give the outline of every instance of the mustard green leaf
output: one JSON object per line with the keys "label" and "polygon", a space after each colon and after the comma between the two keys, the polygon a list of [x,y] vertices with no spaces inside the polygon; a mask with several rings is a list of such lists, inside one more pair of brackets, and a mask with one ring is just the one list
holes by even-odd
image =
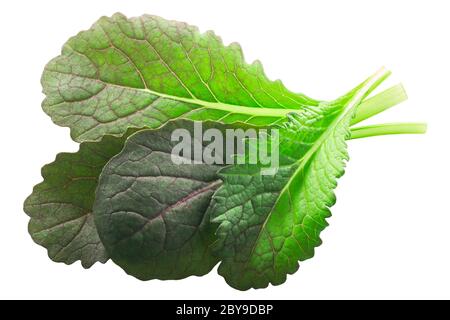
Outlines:
{"label": "mustard green leaf", "polygon": [[77,153],[61,153],[57,155],[55,161],[42,167],[43,182],[35,186],[32,193],[26,200],[24,204],[24,210],[31,218],[29,224],[29,231],[34,241],[47,249],[49,257],[56,262],[62,262],[70,264],[80,260],[84,268],[89,268],[96,262],[104,263],[108,260],[108,256],[103,245],[100,240],[93,220],[92,208],[95,197],[95,191],[100,173],[106,163],[123,148],[124,141],[131,131],[119,138],[106,136],[99,142],[94,143],[90,142],[82,143]]}
{"label": "mustard green leaf", "polygon": [[[185,130],[192,139],[187,143],[193,150],[196,143],[204,148],[202,152],[211,151],[210,141],[203,141],[202,135],[195,135],[195,121],[178,120],[169,123],[157,130],[152,129],[139,131],[128,139],[123,150],[110,161],[104,168],[99,181],[94,208],[95,222],[102,241],[114,262],[124,269],[127,273],[142,280],[159,279],[179,279],[194,275],[205,275],[218,262],[218,258],[211,254],[210,246],[215,240],[215,225],[211,224],[206,213],[213,193],[222,183],[216,172],[226,163],[225,150],[216,150],[224,164],[189,163],[181,164],[172,161],[172,152],[179,141],[170,137],[176,129]],[[206,122],[201,124],[203,129],[213,128],[225,133],[225,128],[237,128],[235,126]],[[196,155],[179,154],[179,159],[192,161]]]}
{"label": "mustard green leaf", "polygon": [[266,125],[283,121],[287,113],[318,105],[319,101],[288,91],[279,80],[271,81],[266,77],[259,61],[249,64],[245,62],[240,46],[235,43],[225,46],[220,38],[210,31],[202,34],[194,26],[149,15],[128,19],[119,13],[109,18],[104,16],[88,30],[80,33],[69,40],[62,49],[62,54],[49,62],[44,71],[42,78],[43,90],[46,96],[42,107],[57,125],[70,127],[72,136],[76,141],[99,140],[104,134],[121,135],[130,127],[159,127],[169,120],[182,117],[197,120],[217,120],[225,123],[246,122],[251,124]]}
{"label": "mustard green leaf", "polygon": [[242,290],[267,287],[268,284],[279,285],[285,281],[287,274],[291,274],[298,270],[298,262],[311,258],[314,254],[314,248],[321,244],[320,233],[327,225],[326,219],[331,214],[329,209],[335,202],[334,190],[338,178],[343,175],[345,162],[348,158],[346,141],[350,136],[350,123],[356,108],[367,92],[377,86],[386,73],[383,69],[366,82],[352,97],[344,110],[332,108],[326,104],[320,105],[311,112],[292,115],[290,122],[286,123],[280,133],[280,153],[282,161],[279,169],[274,176],[261,175],[261,167],[256,165],[239,165],[223,168],[219,174],[225,183],[214,195],[213,200],[208,212],[213,222],[219,224],[217,232],[218,240],[215,245],[215,250],[222,259],[218,271],[232,287]]}

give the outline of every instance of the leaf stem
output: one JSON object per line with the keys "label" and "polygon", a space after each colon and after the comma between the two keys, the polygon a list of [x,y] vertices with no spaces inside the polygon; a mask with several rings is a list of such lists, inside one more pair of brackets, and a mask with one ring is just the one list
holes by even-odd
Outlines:
{"label": "leaf stem", "polygon": [[386,110],[406,100],[407,96],[402,84],[398,84],[364,101],[358,106],[354,117],[351,122],[351,125],[354,125]]}
{"label": "leaf stem", "polygon": [[403,134],[424,134],[427,130],[427,125],[424,123],[389,123],[383,124],[365,126],[355,128],[351,128],[351,139],[356,139],[382,135]]}
{"label": "leaf stem", "polygon": [[[392,72],[384,67],[382,67],[378,72],[380,73],[380,77],[378,77],[375,81],[364,94],[362,100],[363,100],[369,95],[383,82],[392,74]],[[371,80],[373,76],[369,78],[368,78],[367,82],[371,81]]]}

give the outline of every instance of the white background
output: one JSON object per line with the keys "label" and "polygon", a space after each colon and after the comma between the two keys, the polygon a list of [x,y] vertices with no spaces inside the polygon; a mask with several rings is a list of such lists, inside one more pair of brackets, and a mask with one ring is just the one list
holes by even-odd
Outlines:
{"label": "white background", "polygon": [[[1,205],[0,224],[0,298],[73,298],[224,299],[402,298],[450,298],[450,171],[450,126],[450,37],[450,1],[343,1],[230,1],[136,1],[130,0],[30,1],[0,1],[0,80],[1,134],[2,138],[0,192]],[[159,281],[141,282],[129,276],[111,262],[84,270],[79,263],[69,266],[49,261],[45,249],[33,243],[27,232],[28,217],[22,212],[22,202],[40,180],[40,166],[53,161],[57,152],[77,150],[77,144],[70,140],[68,129],[55,126],[39,107],[43,97],[39,81],[44,65],[59,52],[62,45],[69,37],[89,27],[102,15],[110,15],[118,11],[130,16],[149,13],[198,25],[202,31],[213,29],[228,43],[237,40],[242,46],[248,62],[260,58],[270,79],[281,78],[288,88],[321,99],[332,99],[345,92],[385,64],[394,74],[386,86],[402,80],[409,94],[408,101],[376,118],[372,122],[425,121],[430,125],[425,136],[388,136],[349,142],[351,160],[346,174],[340,181],[337,191],[338,201],[327,229],[321,234],[324,244],[317,249],[315,258],[301,264],[300,270],[281,286],[240,292],[228,287],[215,270],[201,278],[192,277],[181,281]]]}

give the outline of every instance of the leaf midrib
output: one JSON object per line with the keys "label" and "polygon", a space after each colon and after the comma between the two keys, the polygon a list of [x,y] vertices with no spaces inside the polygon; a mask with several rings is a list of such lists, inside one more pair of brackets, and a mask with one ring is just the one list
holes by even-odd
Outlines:
{"label": "leaf midrib", "polygon": [[187,195],[181,199],[174,203],[169,205],[160,212],[154,217],[149,218],[143,216],[143,218],[147,220],[144,224],[130,235],[118,241],[115,245],[128,240],[133,237],[139,233],[144,231],[154,220],[158,218],[162,218],[168,213],[172,211],[176,208],[190,201],[198,196],[210,191],[218,187],[222,184],[222,180],[215,180],[210,182],[209,182],[204,186],[196,190],[194,190]]}
{"label": "leaf midrib", "polygon": [[[163,98],[175,101],[196,105],[210,109],[225,111],[229,113],[233,113],[244,114],[253,116],[284,117],[289,113],[298,112],[302,109],[271,108],[259,107],[249,107],[237,105],[227,104],[220,102],[212,102],[193,98],[181,97],[162,93],[146,88],[140,88],[130,87],[105,81],[97,78],[80,75],[53,70],[47,70],[50,72],[61,73],[70,75],[95,81],[107,86],[110,86],[128,90],[133,90],[149,94]],[[77,101],[71,101],[70,104]]]}

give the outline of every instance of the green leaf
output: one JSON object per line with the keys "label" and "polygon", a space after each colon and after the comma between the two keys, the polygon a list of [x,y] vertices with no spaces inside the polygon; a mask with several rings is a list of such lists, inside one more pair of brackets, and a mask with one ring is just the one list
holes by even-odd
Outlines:
{"label": "green leaf", "polygon": [[279,80],[272,82],[266,78],[259,60],[249,65],[245,62],[240,46],[235,43],[225,47],[220,38],[212,32],[200,33],[197,28],[180,22],[170,21],[154,16],[145,15],[141,17],[128,19],[119,13],[110,18],[103,17],[89,29],[70,39],[64,46],[61,55],[49,62],[44,71],[42,78],[43,91],[47,95],[42,107],[57,125],[70,127],[72,137],[77,141],[98,140],[105,134],[121,135],[129,128],[158,127],[169,120],[182,117],[197,120],[217,120],[225,123],[244,122],[260,125],[267,125],[283,121],[287,113],[318,105],[318,101],[287,90]]}
{"label": "green leaf", "polygon": [[[201,136],[195,135],[194,122],[178,120],[167,124],[159,130],[142,130],[130,137],[127,141],[123,150],[108,163],[101,174],[94,207],[95,222],[102,240],[113,261],[121,267],[129,274],[142,280],[157,279],[180,279],[192,275],[203,275],[209,272],[219,260],[211,254],[210,244],[214,242],[215,226],[210,224],[209,217],[206,213],[213,193],[222,183],[216,172],[223,165],[193,164],[175,164],[171,158],[172,149],[179,143],[171,140],[171,134],[177,129],[187,130],[192,138],[189,145],[193,147],[197,142],[208,151],[208,143],[201,140]],[[223,132],[225,127],[216,123],[202,123],[203,129],[214,128]],[[189,156],[185,154],[183,159],[192,159],[194,153]],[[225,160],[223,153],[219,151],[219,157]]]}
{"label": "green leaf", "polygon": [[44,181],[34,187],[33,192],[26,200],[24,204],[24,210],[31,218],[29,224],[29,231],[34,241],[48,249],[48,255],[53,261],[71,264],[80,259],[83,267],[88,268],[98,261],[104,264],[109,258],[99,238],[93,219],[92,210],[98,178],[105,164],[122,149],[125,139],[132,132],[128,132],[121,138],[106,136],[98,143],[82,143],[78,152],[74,153],[61,153],[56,156],[56,161],[41,168]]}
{"label": "green leaf", "polygon": [[287,274],[293,274],[298,268],[298,262],[310,258],[314,255],[314,248],[321,244],[320,233],[327,225],[326,218],[330,216],[329,208],[335,203],[334,189],[337,184],[336,180],[343,175],[345,162],[348,158],[346,140],[350,135],[349,125],[358,104],[387,74],[383,69],[367,81],[353,96],[344,110],[331,107],[326,104],[320,105],[312,112],[293,115],[280,134],[281,139],[280,148],[281,164],[277,173],[273,176],[261,175],[261,166],[245,165],[227,167],[219,172],[225,184],[215,193],[209,212],[214,223],[219,223],[217,234],[216,250],[223,260],[218,271],[225,279],[229,285],[241,290],[266,287],[270,283],[277,285],[285,282]]}

